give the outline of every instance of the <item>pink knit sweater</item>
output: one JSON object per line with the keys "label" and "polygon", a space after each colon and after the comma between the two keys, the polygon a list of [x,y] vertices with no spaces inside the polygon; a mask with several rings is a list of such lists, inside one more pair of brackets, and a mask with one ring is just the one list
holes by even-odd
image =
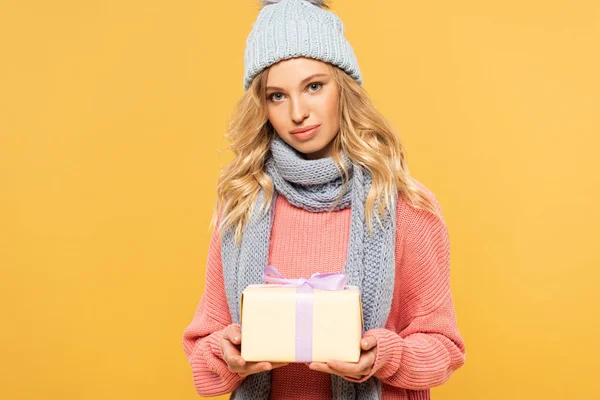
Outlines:
{"label": "pink knit sweater", "polygon": [[[364,380],[373,375],[382,381],[383,400],[430,400],[430,388],[445,383],[454,371],[463,365],[466,359],[465,345],[458,330],[450,287],[450,249],[448,231],[445,223],[426,212],[412,207],[399,197],[397,211],[396,260],[396,276],[391,310],[385,327],[364,332],[377,338],[376,360],[371,372]],[[272,229],[269,253],[269,264],[277,267],[283,276],[291,278],[308,277],[315,272],[325,273],[340,272],[346,258],[351,208],[330,212],[314,213],[295,207],[280,195],[277,199]],[[224,330],[231,322],[223,281],[220,242],[215,228],[210,243],[207,261],[205,291],[199,302],[194,317],[183,333],[183,348],[191,367],[195,389],[200,396],[212,396],[229,393],[239,386],[243,378],[229,370],[223,359],[219,341]],[[330,374],[311,370],[304,363],[291,363],[272,370],[271,399],[325,400],[331,398]],[[420,187],[432,194],[423,184],[416,182]]]}

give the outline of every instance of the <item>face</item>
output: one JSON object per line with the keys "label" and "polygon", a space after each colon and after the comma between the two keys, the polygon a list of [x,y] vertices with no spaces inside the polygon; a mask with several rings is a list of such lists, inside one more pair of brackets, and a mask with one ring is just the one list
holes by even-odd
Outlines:
{"label": "face", "polygon": [[[304,155],[306,159],[317,159],[331,156],[333,140],[339,131],[338,96],[339,91],[337,84],[328,67],[324,62],[310,58],[298,57],[281,61],[271,66],[268,75],[266,89],[268,118],[277,133],[284,141]],[[317,128],[304,132],[298,132],[314,126]]]}

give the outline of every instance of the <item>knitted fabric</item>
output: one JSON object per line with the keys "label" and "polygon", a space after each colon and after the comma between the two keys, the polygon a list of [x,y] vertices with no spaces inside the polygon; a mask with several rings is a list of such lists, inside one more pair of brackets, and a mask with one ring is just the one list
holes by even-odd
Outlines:
{"label": "knitted fabric", "polygon": [[244,90],[248,89],[254,77],[269,66],[282,60],[301,56],[321,60],[337,66],[343,70],[362,85],[362,78],[357,59],[352,47],[345,37],[343,23],[337,15],[314,4],[319,2],[300,0],[263,1],[265,4],[261,10],[247,38],[244,56],[244,75],[243,82]]}
{"label": "knitted fabric", "polygon": [[[259,207],[264,197],[264,191],[260,191],[249,222],[244,231],[240,246],[234,246],[233,232],[229,229],[222,234],[222,246],[223,276],[231,316],[234,323],[240,323],[239,308],[241,293],[247,285],[262,283],[262,271],[267,264],[272,220],[276,197],[281,193],[293,205],[312,212],[323,212],[351,207],[350,234],[346,261],[342,270],[349,275],[348,284],[358,286],[361,294],[365,330],[384,327],[390,310],[395,276],[396,191],[391,206],[385,208],[385,217],[381,219],[382,227],[374,220],[372,226],[373,232],[368,234],[365,216],[365,200],[372,183],[371,175],[359,165],[354,165],[346,154],[340,153],[350,176],[349,185],[340,202],[333,207],[342,189],[342,175],[336,168],[331,157],[314,160],[304,159],[301,154],[276,135],[271,143],[271,151],[266,161],[266,172],[272,180],[275,188],[270,209],[261,214]],[[350,399],[369,400],[381,399],[381,384],[374,376],[361,383],[347,381],[336,375],[332,375],[332,399]],[[241,400],[269,399],[271,372],[267,371],[248,376],[232,394],[230,399]]]}

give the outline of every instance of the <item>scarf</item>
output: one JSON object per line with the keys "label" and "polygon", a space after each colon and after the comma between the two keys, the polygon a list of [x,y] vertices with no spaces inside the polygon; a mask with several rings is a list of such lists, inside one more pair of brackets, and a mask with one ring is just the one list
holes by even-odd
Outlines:
{"label": "scarf", "polygon": [[[314,160],[304,159],[300,153],[285,142],[276,134],[270,145],[270,151],[265,160],[266,173],[272,180],[275,188],[270,209],[259,216],[259,207],[265,194],[261,188],[239,246],[234,246],[233,230],[227,229],[222,236],[222,254],[223,274],[228,304],[233,322],[240,323],[239,306],[242,291],[250,284],[263,284],[263,268],[268,265],[270,236],[276,198],[280,193],[294,206],[313,212],[326,212],[333,206],[342,189],[342,174],[336,169],[332,156]],[[392,208],[385,207],[386,217],[381,219],[383,230],[376,220],[372,221],[373,232],[369,235],[365,219],[365,200],[372,183],[371,174],[359,165],[353,164],[343,150],[340,154],[347,168],[350,179],[347,188],[335,210],[351,207],[350,232],[346,260],[342,271],[348,274],[348,285],[358,286],[361,296],[365,331],[385,326],[391,305],[395,273],[396,191]],[[364,382],[356,383],[332,374],[332,400],[381,400],[381,382],[373,376]],[[233,400],[265,400],[269,398],[272,371],[266,371],[247,376],[231,395]]]}

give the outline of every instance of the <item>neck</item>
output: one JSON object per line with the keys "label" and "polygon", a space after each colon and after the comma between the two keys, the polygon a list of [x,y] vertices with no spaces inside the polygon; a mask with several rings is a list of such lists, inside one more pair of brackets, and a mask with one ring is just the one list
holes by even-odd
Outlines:
{"label": "neck", "polygon": [[335,141],[331,140],[326,146],[319,150],[315,152],[311,153],[302,153],[304,158],[308,160],[313,160],[322,158],[331,157],[333,153],[333,142]]}

